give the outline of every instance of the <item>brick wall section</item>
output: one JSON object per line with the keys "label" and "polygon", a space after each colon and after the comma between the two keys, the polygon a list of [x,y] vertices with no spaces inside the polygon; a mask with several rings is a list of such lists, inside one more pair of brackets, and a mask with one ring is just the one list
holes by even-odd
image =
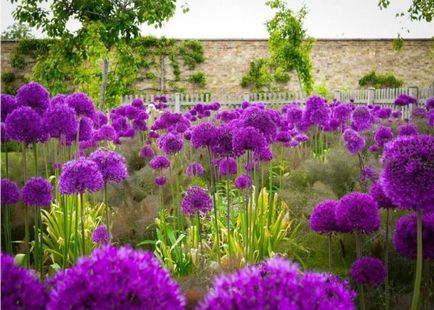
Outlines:
{"label": "brick wall section", "polygon": [[[434,83],[434,44],[432,39],[422,39],[406,40],[402,49],[398,52],[392,49],[392,40],[387,39],[369,40],[348,39],[342,40],[330,40],[318,39],[313,47],[312,56],[314,77],[317,84],[324,83],[329,90],[340,89],[353,89],[358,87],[358,80],[365,74],[372,70],[383,73],[392,73],[405,81],[405,86],[429,87]],[[202,40],[206,60],[195,69],[195,71],[204,71],[207,75],[207,90],[217,93],[242,93],[246,91],[240,87],[241,77],[247,72],[251,59],[268,57],[268,40]],[[1,51],[1,62],[2,72],[12,71],[10,61],[16,42],[2,42]],[[298,90],[298,83],[296,78],[293,74],[288,87],[292,90]],[[135,84],[138,91],[143,88],[140,82]],[[31,72],[19,72],[28,77]]]}

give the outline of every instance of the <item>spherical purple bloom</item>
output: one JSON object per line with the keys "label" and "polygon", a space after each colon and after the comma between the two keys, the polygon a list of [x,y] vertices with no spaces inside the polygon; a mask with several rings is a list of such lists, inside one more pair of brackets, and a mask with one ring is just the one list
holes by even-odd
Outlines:
{"label": "spherical purple bloom", "polygon": [[322,125],[326,124],[329,118],[329,111],[326,104],[326,99],[320,96],[310,96],[306,101],[306,106],[303,117],[306,121],[312,124]]}
{"label": "spherical purple bloom", "polygon": [[259,131],[265,138],[268,142],[272,142],[276,134],[277,129],[276,124],[271,115],[271,111],[254,106],[246,109],[244,111],[240,118],[241,126],[246,127],[252,127]]}
{"label": "spherical purple bloom", "polygon": [[358,131],[369,129],[373,123],[373,119],[371,114],[367,107],[363,106],[359,106],[353,111],[352,116],[352,127]]}
{"label": "spherical purple bloom", "polygon": [[408,208],[416,210],[421,209],[428,211],[434,209],[434,137],[427,135],[419,135],[415,136],[406,136],[400,137],[391,142],[386,145],[383,153],[382,162],[384,168],[381,177],[384,192],[392,201],[396,205],[401,208]]}
{"label": "spherical purple bloom", "polygon": [[100,148],[93,152],[89,157],[89,159],[96,163],[101,174],[105,182],[114,183],[119,183],[126,179],[128,175],[125,158],[121,155],[113,151],[102,148]]}
{"label": "spherical purple bloom", "polygon": [[204,171],[203,167],[200,163],[194,162],[193,162],[186,167],[186,172],[185,170],[186,175],[190,177],[195,176],[202,176],[204,175]]}
{"label": "spherical purple bloom", "polygon": [[212,142],[211,149],[214,154],[218,156],[227,156],[232,154],[233,150],[232,140],[233,138],[233,133],[232,128],[228,125],[220,125],[222,126],[218,126],[215,130],[215,137]]}
{"label": "spherical purple bloom", "polygon": [[167,178],[164,176],[158,176],[156,177],[155,177],[154,181],[155,185],[160,186],[158,187],[162,187],[165,186],[167,182]]}
{"label": "spherical purple bloom", "polygon": [[67,97],[67,95],[63,94],[58,94],[54,96],[50,99],[49,106],[64,105],[65,103],[65,101]]}
{"label": "spherical purple bloom", "polygon": [[427,110],[431,110],[434,109],[434,97],[431,97],[427,99],[425,105]]}
{"label": "spherical purple bloom", "polygon": [[294,137],[295,141],[301,142],[305,142],[309,140],[309,137],[307,135],[303,134],[298,134]]}
{"label": "spherical purple bloom", "polygon": [[158,147],[165,153],[169,155],[178,153],[182,148],[183,146],[183,138],[178,135],[172,134],[174,133],[169,132],[159,138],[157,142],[158,143]]}
{"label": "spherical purple bloom", "polygon": [[377,182],[373,184],[370,190],[370,194],[377,203],[377,204],[379,208],[391,209],[396,208],[396,205],[394,205],[390,198],[385,195],[383,189],[381,182]]}
{"label": "spherical purple bloom", "polygon": [[219,161],[218,170],[219,175],[228,177],[236,174],[237,172],[237,163],[235,159],[231,158],[226,158]]}
{"label": "spherical purple bloom", "polygon": [[380,149],[380,148],[377,144],[373,144],[368,148],[369,152],[374,153],[378,152]]}
{"label": "spherical purple bloom", "polygon": [[79,141],[85,141],[91,139],[93,135],[93,124],[92,120],[88,117],[82,117],[79,122]]}
{"label": "spherical purple bloom", "polygon": [[386,143],[393,139],[393,133],[391,129],[391,128],[385,126],[381,126],[375,131],[374,138],[374,139],[377,145],[381,147]]}
{"label": "spherical purple bloom", "polygon": [[1,122],[4,122],[7,116],[8,115],[17,108],[19,107],[19,105],[16,100],[14,96],[5,94],[1,94],[0,100],[1,104]]}
{"label": "spherical purple bloom", "polygon": [[418,133],[417,127],[415,125],[408,123],[398,127],[398,136],[408,136],[417,135]]}
{"label": "spherical purple bloom", "polygon": [[15,309],[44,310],[47,302],[47,295],[42,284],[39,281],[36,275],[31,270],[15,265],[13,257],[1,253],[1,303],[2,309]]}
{"label": "spherical purple bloom", "polygon": [[396,119],[401,118],[402,114],[402,112],[400,111],[394,111],[393,113],[392,111],[392,117],[394,118],[398,118]]}
{"label": "spherical purple bloom", "polygon": [[92,118],[94,113],[95,113],[95,107],[93,102],[86,94],[81,92],[77,92],[70,95],[65,99],[65,104],[69,105],[72,108],[76,111],[77,116],[81,117],[82,116],[86,116]]}
{"label": "spherical purple bloom", "polygon": [[139,156],[143,158],[150,158],[154,157],[155,154],[153,150],[150,146],[146,145],[141,148],[139,152]]}
{"label": "spherical purple bloom", "polygon": [[378,178],[379,176],[377,172],[374,167],[368,165],[368,166],[363,167],[362,171],[361,171],[359,179],[361,180],[359,181],[365,184],[369,182],[375,182]]}
{"label": "spherical purple bloom", "polygon": [[5,123],[2,122],[0,125],[0,131],[1,143],[4,143],[9,141],[10,140],[8,136],[6,131],[6,127]]}
{"label": "spherical purple bloom", "polygon": [[255,150],[254,155],[254,159],[258,160],[259,161],[270,161],[273,159],[273,155],[271,149],[268,146]]}
{"label": "spherical purple bloom", "polygon": [[289,123],[295,124],[301,121],[303,115],[303,111],[302,110],[298,104],[289,104],[286,109],[287,119]]}
{"label": "spherical purple bloom", "polygon": [[197,307],[201,310],[210,309],[294,309],[307,310],[314,309],[333,310],[331,309],[348,310],[356,309],[354,302],[356,295],[350,288],[347,282],[342,280],[335,276],[319,273],[309,272],[301,273],[297,265],[279,257],[275,257],[265,261],[258,265],[251,265],[239,270],[235,274],[220,275],[214,280],[213,287]]}
{"label": "spherical purple bloom", "polygon": [[59,184],[59,189],[60,193],[65,194],[81,194],[87,191],[90,192],[95,192],[99,190],[103,187],[104,183],[103,177],[101,173],[98,168],[97,164],[93,161],[84,158],[80,158],[76,160],[72,160],[68,162],[63,165],[62,170],[60,177]]}
{"label": "spherical purple bloom", "polygon": [[427,117],[427,111],[423,108],[416,108],[412,111],[411,116],[411,118],[420,118],[422,119]]}
{"label": "spherical purple bloom", "polygon": [[30,108],[26,106],[15,109],[15,110],[7,116],[5,123],[6,133],[9,138],[18,142],[24,143],[28,144],[34,142],[44,142],[48,139],[48,135],[44,132],[40,116],[34,111]]}
{"label": "spherical purple bloom", "polygon": [[132,100],[131,105],[135,107],[140,109],[144,109],[146,108],[142,99],[140,98],[136,98]]}
{"label": "spherical purple bloom", "polygon": [[383,284],[386,278],[387,274],[387,270],[385,265],[382,260],[374,257],[370,257],[366,256],[358,259],[352,264],[350,272],[351,278],[358,284],[373,286],[374,287]]}
{"label": "spherical purple bloom", "polygon": [[193,127],[191,134],[192,134],[191,141],[192,146],[196,149],[199,148],[206,147],[210,147],[213,145],[216,135],[216,129],[214,125],[211,123],[207,122],[205,123],[199,124]]}
{"label": "spherical purple bloom", "polygon": [[108,141],[113,141],[116,139],[117,135],[115,130],[112,126],[108,125],[102,125],[98,130],[94,131],[93,136],[93,138],[96,142],[101,141],[107,140]]}
{"label": "spherical purple bloom", "polygon": [[380,218],[377,204],[373,198],[368,194],[356,192],[347,194],[341,198],[335,210],[336,220],[339,227],[348,227],[352,232],[369,233],[378,230],[380,225]]}
{"label": "spherical purple bloom", "polygon": [[405,106],[410,104],[414,104],[417,103],[417,102],[416,98],[413,97],[405,94],[400,94],[395,100],[395,104],[399,106]]}
{"label": "spherical purple bloom", "polygon": [[107,245],[94,250],[90,257],[81,257],[77,264],[70,268],[59,272],[48,281],[52,288],[47,310],[80,309],[152,309],[179,310],[184,309],[185,300],[177,283],[171,279],[169,271],[161,267],[159,262],[151,253],[124,247],[117,248]]}
{"label": "spherical purple bloom", "polygon": [[[396,226],[393,238],[393,243],[396,250],[401,256],[411,259],[416,259],[417,255],[417,218],[416,214],[410,214],[399,219]],[[422,219],[422,243],[423,259],[434,259],[434,212],[424,213]]]}
{"label": "spherical purple bloom", "polygon": [[361,151],[362,151],[366,144],[365,140],[359,133],[354,130],[350,129],[346,129],[343,134],[343,138],[347,149],[350,153],[357,153]]}
{"label": "spherical purple bloom", "polygon": [[434,127],[434,109],[432,109],[428,114],[427,120],[427,124],[432,127]]}
{"label": "spherical purple bloom", "polygon": [[102,225],[97,226],[94,230],[92,234],[91,239],[94,243],[101,244],[108,244],[110,241],[110,233],[106,225],[102,224]]}
{"label": "spherical purple bloom", "polygon": [[235,154],[239,156],[243,154],[247,151],[254,151],[263,148],[267,146],[267,142],[264,136],[256,129],[252,127],[243,127],[238,129],[234,131],[233,136],[232,143]]}
{"label": "spherical purple bloom", "polygon": [[11,205],[17,203],[20,197],[20,193],[18,187],[15,182],[12,181],[8,179],[1,179],[0,187],[1,195],[1,204],[2,206],[7,205]]}
{"label": "spherical purple bloom", "polygon": [[66,105],[59,104],[59,105],[50,106],[45,113],[43,119],[44,128],[51,137],[59,138],[63,136],[64,138],[68,136],[75,136],[78,128],[78,124],[76,115],[74,109],[73,109]]}
{"label": "spherical purple bloom", "polygon": [[170,160],[163,156],[157,155],[149,163],[151,168],[155,170],[159,170],[168,168],[170,165]]}
{"label": "spherical purple bloom", "polygon": [[376,114],[378,118],[382,119],[386,119],[390,118],[390,117],[392,113],[392,109],[388,108],[380,108],[377,112]]}
{"label": "spherical purple bloom", "polygon": [[338,119],[340,123],[343,123],[347,121],[350,117],[353,110],[353,106],[351,104],[347,103],[341,103],[343,104],[338,104],[338,105],[334,107],[332,112],[333,118]]}
{"label": "spherical purple bloom", "polygon": [[276,141],[284,143],[289,142],[291,140],[291,136],[289,132],[287,131],[281,131],[277,133],[276,137]]}
{"label": "spherical purple bloom", "polygon": [[335,200],[325,200],[316,205],[316,206],[313,210],[310,219],[310,226],[313,231],[320,233],[331,233],[339,230],[338,229],[336,222],[335,214],[335,210],[339,202]]}
{"label": "spherical purple bloom", "polygon": [[184,213],[189,216],[193,216],[198,213],[202,215],[206,215],[212,208],[212,202],[210,197],[207,191],[202,188],[193,186],[188,188],[185,196],[182,200],[181,204],[181,208]]}
{"label": "spherical purple bloom", "polygon": [[142,111],[141,110],[131,105],[127,105],[125,108],[125,114],[127,118],[131,120],[137,117],[138,113]]}
{"label": "spherical purple bloom", "polygon": [[36,82],[31,82],[21,86],[18,90],[15,98],[17,102],[20,106],[27,106],[31,108],[40,115],[43,115],[49,104],[49,94],[47,90],[40,84]]}
{"label": "spherical purple bloom", "polygon": [[107,124],[108,122],[108,118],[106,114],[100,111],[96,111],[98,112],[95,112],[92,118],[93,124],[94,124],[94,128],[99,128],[102,126]]}
{"label": "spherical purple bloom", "polygon": [[234,182],[234,186],[238,189],[246,189],[251,187],[253,183],[251,178],[247,175],[241,175],[237,177]]}
{"label": "spherical purple bloom", "polygon": [[22,201],[26,204],[30,206],[43,207],[49,207],[53,199],[52,194],[52,187],[49,181],[40,177],[32,177],[27,181],[22,189]]}

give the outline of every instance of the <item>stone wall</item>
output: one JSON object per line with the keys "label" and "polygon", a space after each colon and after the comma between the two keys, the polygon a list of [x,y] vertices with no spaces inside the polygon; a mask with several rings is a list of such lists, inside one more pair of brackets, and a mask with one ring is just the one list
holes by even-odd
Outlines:
{"label": "stone wall", "polygon": [[[382,73],[393,73],[397,77],[404,80],[406,86],[428,87],[434,83],[434,44],[432,39],[423,39],[405,40],[403,48],[399,51],[392,50],[392,40],[386,39],[370,40],[346,39],[342,40],[336,39],[331,40],[317,39],[312,51],[313,71],[316,84],[324,84],[329,90],[340,89],[353,89],[358,87],[358,80],[365,74],[373,70]],[[268,57],[268,40],[234,40],[202,40],[206,60],[195,69],[206,72],[207,76],[207,83],[206,90],[215,93],[242,93],[247,91],[240,86],[241,77],[248,71],[250,61],[254,59]],[[15,42],[2,42],[1,51],[1,62],[2,72],[7,72],[12,70],[10,63],[14,48]],[[291,90],[297,90],[299,85],[296,78],[293,74],[287,88]],[[135,84],[138,92],[146,87],[139,82]],[[19,72],[25,76],[29,76],[30,72]]]}

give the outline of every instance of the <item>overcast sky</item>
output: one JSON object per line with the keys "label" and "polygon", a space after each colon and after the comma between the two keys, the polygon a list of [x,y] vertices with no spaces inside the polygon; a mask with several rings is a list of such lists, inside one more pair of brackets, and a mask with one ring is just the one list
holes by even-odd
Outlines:
{"label": "overcast sky", "polygon": [[[318,38],[395,38],[399,32],[404,38],[430,38],[434,36],[434,23],[418,22],[410,22],[407,17],[396,18],[395,13],[407,10],[412,0],[392,0],[389,8],[380,10],[377,4],[378,0],[286,0],[292,9],[297,10],[305,2],[309,11],[305,21],[305,26],[309,35]],[[142,26],[142,35],[152,35],[176,38],[267,38],[268,36],[264,23],[273,16],[273,12],[265,5],[265,0],[187,0],[190,11],[184,15],[179,7],[175,16],[160,29]],[[14,23],[12,12],[15,6],[5,0],[0,0],[1,6],[1,30]],[[78,27],[78,23],[72,21],[71,29]],[[35,32],[36,36],[41,37],[41,32]],[[180,4],[185,2],[181,0]]]}

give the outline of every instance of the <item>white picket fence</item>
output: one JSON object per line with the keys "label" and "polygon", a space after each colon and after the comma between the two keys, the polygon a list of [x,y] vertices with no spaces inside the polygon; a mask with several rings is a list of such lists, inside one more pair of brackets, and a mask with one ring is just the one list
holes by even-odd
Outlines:
{"label": "white picket fence", "polygon": [[[290,102],[296,101],[303,105],[306,99],[299,95],[289,92],[274,92],[272,93],[248,93],[240,94],[235,93],[213,94],[206,93],[186,94],[182,93],[164,94],[168,99],[168,103],[173,111],[186,111],[192,106],[197,103],[205,103],[218,102],[224,107],[230,108],[239,107],[240,103],[244,101],[253,102],[262,102],[267,105],[277,107]],[[394,104],[395,99],[401,94],[407,94],[418,99],[418,105],[425,104],[426,99],[434,96],[434,83],[431,87],[420,89],[416,87],[389,89],[380,89],[370,88],[361,90],[343,91],[338,90],[333,93],[333,97],[340,101],[348,102],[352,100],[357,104],[378,104],[393,108],[397,108]],[[145,103],[153,102],[156,95],[148,93],[144,94],[126,95],[122,97],[122,104],[130,102],[135,98],[141,98]],[[404,107],[401,109],[405,117],[408,117],[414,107]]]}

